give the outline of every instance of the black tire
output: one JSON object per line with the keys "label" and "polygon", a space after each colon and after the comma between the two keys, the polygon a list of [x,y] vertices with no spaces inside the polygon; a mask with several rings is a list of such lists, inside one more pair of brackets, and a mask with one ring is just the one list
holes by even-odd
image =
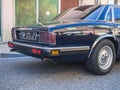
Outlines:
{"label": "black tire", "polygon": [[116,56],[116,52],[114,44],[109,40],[108,39],[104,39],[102,40],[96,45],[87,61],[86,62],[86,67],[89,72],[99,75],[103,75],[109,73],[112,68],[115,62]]}

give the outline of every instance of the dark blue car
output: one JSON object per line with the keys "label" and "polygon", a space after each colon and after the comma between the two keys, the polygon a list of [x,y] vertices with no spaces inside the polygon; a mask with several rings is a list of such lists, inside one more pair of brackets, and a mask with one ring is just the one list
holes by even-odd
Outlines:
{"label": "dark blue car", "polygon": [[39,58],[44,60],[63,61],[79,61],[83,60],[86,64],[86,68],[91,72],[95,74],[99,74],[100,75],[108,73],[112,68],[115,62],[116,58],[120,56],[120,6],[114,5],[89,5],[87,6],[81,6],[70,9],[62,13],[55,18],[51,23],[40,26],[19,27],[14,27],[12,30],[12,41],[8,42],[8,44],[12,51],[14,50],[21,53],[31,56]]}

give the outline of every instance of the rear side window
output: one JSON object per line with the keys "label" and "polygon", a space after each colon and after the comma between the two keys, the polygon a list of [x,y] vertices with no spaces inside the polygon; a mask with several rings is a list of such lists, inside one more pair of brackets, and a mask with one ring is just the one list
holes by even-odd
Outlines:
{"label": "rear side window", "polygon": [[118,23],[120,23],[120,8],[114,8],[114,21]]}
{"label": "rear side window", "polygon": [[85,20],[97,20],[97,19],[99,15],[103,9],[102,5],[101,7],[98,8],[87,16],[86,18],[85,16]]}

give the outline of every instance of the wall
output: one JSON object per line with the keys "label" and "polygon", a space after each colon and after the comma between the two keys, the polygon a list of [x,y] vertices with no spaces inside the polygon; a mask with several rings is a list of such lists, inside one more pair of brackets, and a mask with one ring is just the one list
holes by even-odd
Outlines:
{"label": "wall", "polygon": [[101,4],[114,4],[114,0],[98,0],[101,1]]}
{"label": "wall", "polygon": [[0,1],[0,43],[1,41],[1,0]]}
{"label": "wall", "polygon": [[107,0],[109,4],[114,4],[114,0]]}
{"label": "wall", "polygon": [[79,5],[90,5],[94,4],[94,0],[79,0]]}
{"label": "wall", "polygon": [[[79,5],[90,5],[95,4],[95,2],[99,1],[98,2],[98,4],[114,4],[114,0],[79,0]],[[118,0],[119,1],[120,3],[120,0]]]}
{"label": "wall", "polygon": [[3,0],[1,1],[2,5],[2,13],[1,11],[2,15],[1,14],[2,22],[2,41],[5,42],[11,40],[11,29],[14,25],[14,20],[15,22],[14,17],[14,0],[9,0],[5,1],[7,0]]}
{"label": "wall", "polygon": [[119,6],[120,4],[120,0],[116,0],[118,4]]}
{"label": "wall", "polygon": [[79,0],[61,0],[61,12],[65,10],[79,5]]}

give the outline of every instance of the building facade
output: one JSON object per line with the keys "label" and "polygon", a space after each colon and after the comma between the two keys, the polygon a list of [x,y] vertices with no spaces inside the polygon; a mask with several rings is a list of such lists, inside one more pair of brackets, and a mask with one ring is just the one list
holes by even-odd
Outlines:
{"label": "building facade", "polygon": [[58,14],[69,8],[71,8],[75,6],[82,5],[99,4],[120,4],[120,0],[7,0],[7,2],[6,4],[6,0],[0,0],[0,42],[6,42],[10,40],[11,40],[11,28],[15,26],[26,26],[33,25],[37,23],[38,24],[48,22],[51,20]]}
{"label": "building facade", "polygon": [[1,0],[0,1],[0,42],[1,40]]}

